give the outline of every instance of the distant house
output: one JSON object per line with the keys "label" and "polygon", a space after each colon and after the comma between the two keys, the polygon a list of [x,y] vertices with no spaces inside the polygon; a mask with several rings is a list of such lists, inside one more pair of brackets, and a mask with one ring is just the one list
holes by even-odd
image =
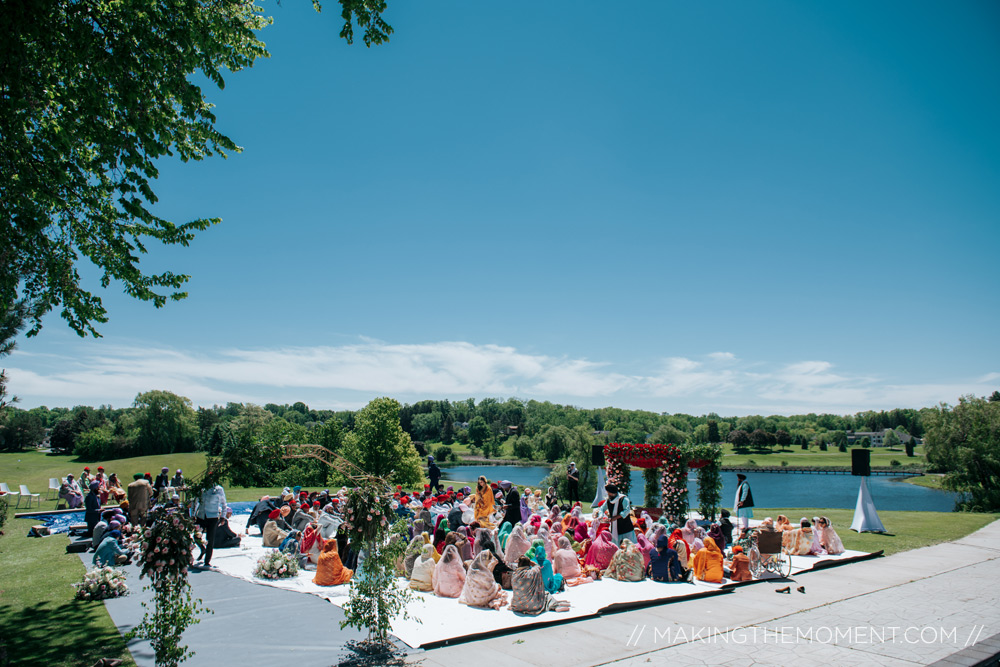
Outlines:
{"label": "distant house", "polygon": [[[857,431],[853,432],[849,431],[846,433],[848,445],[855,444],[867,437],[870,441],[872,447],[884,447],[886,435],[893,429],[885,429],[882,431]],[[908,434],[897,432],[896,434],[900,441],[904,445],[913,440],[915,445],[921,444],[920,440]]]}

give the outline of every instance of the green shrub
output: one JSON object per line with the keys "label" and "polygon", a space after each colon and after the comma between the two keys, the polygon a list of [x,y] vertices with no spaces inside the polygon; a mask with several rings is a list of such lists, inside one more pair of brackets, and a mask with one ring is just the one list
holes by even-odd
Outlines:
{"label": "green shrub", "polygon": [[783,467],[787,467],[789,464],[787,460],[782,460],[781,462],[781,466]]}
{"label": "green shrub", "polygon": [[902,465],[900,461],[895,459],[894,459],[890,461],[890,466],[893,467],[899,467]]}
{"label": "green shrub", "polygon": [[453,453],[451,448],[447,446],[442,446],[434,450],[434,456],[437,461],[442,462],[447,462],[451,460],[455,460],[458,458]]}

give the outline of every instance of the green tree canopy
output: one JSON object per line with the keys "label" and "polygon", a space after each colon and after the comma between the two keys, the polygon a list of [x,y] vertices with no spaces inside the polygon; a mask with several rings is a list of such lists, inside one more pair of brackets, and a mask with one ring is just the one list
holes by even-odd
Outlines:
{"label": "green tree canopy", "polygon": [[345,436],[341,454],[369,474],[386,479],[395,484],[411,485],[419,482],[422,478],[421,462],[408,434],[401,428],[399,418],[400,404],[394,399],[383,397],[372,401],[356,415],[354,430]]}
{"label": "green tree canopy", "polygon": [[167,391],[155,390],[140,394],[136,397],[134,405],[136,409],[136,425],[138,429],[137,448],[146,453],[155,454],[194,451],[198,434],[197,423],[197,416],[189,399]]}
{"label": "green tree canopy", "polygon": [[[151,184],[158,176],[157,160],[171,155],[185,161],[241,150],[234,141],[217,130],[211,105],[193,79],[197,73],[221,89],[224,85],[223,72],[244,69],[268,54],[257,33],[271,22],[252,0],[192,0],[185,2],[146,2],[142,0],[57,0],[4,3],[0,16],[0,174],[0,306],[23,302],[31,304],[32,335],[39,331],[44,313],[61,306],[61,315],[77,333],[98,335],[95,324],[108,321],[101,299],[83,286],[77,264],[82,256],[99,268],[102,288],[117,280],[127,294],[158,306],[187,296],[181,289],[189,277],[169,271],[148,275],[138,264],[149,243],[187,246],[197,233],[220,220],[202,218],[179,224],[161,218],[150,210],[157,200]],[[363,28],[365,45],[382,43],[393,30],[382,19],[385,0],[340,0],[344,25],[340,36],[352,43],[355,23]]]}
{"label": "green tree canopy", "polygon": [[945,404],[933,409],[925,416],[925,455],[929,464],[945,472],[944,485],[964,495],[960,505],[964,509],[976,511],[1000,511],[1000,403],[972,396],[959,398],[959,404],[951,408]]}

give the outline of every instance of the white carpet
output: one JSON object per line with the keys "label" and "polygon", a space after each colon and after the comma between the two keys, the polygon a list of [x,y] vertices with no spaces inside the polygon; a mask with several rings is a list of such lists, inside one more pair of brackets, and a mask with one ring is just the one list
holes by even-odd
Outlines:
{"label": "white carpet", "polygon": [[[409,619],[396,618],[392,624],[392,633],[412,648],[423,647],[530,626],[556,623],[593,616],[631,606],[678,601],[686,598],[723,593],[740,584],[726,579],[721,585],[702,582],[666,584],[649,581],[635,582],[620,582],[610,579],[570,588],[554,597],[570,602],[571,608],[569,612],[546,612],[538,616],[517,615],[506,607],[500,610],[487,610],[462,606],[456,599],[441,598],[429,593],[415,593],[416,600],[408,606]],[[312,583],[315,572],[301,571],[296,577],[277,580],[266,580],[253,577],[252,571],[257,560],[266,550],[260,537],[243,535],[241,548],[215,550],[212,562],[222,573],[258,584],[316,595],[340,607],[348,600],[349,586],[321,587]],[[792,556],[792,575],[819,567],[825,561],[850,561],[868,557],[866,552],[849,551],[837,556]],[[404,587],[407,582],[400,578],[396,583]]]}

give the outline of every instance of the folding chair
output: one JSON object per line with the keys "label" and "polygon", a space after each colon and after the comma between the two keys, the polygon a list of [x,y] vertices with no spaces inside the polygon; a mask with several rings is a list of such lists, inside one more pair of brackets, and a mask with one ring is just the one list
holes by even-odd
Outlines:
{"label": "folding chair", "polygon": [[61,485],[58,478],[50,478],[49,481],[48,491],[52,492],[52,498],[48,498],[48,492],[47,495],[47,500],[51,500],[57,498]]}
{"label": "folding chair", "polygon": [[6,483],[0,482],[0,492],[2,492],[8,500],[17,497],[19,502],[19,493],[11,491]]}
{"label": "folding chair", "polygon": [[28,498],[28,506],[29,510],[33,499],[37,501],[39,508],[40,506],[40,494],[36,493],[31,493],[28,489],[26,485],[22,484],[20,486],[20,493],[18,503],[18,508],[21,498]]}

